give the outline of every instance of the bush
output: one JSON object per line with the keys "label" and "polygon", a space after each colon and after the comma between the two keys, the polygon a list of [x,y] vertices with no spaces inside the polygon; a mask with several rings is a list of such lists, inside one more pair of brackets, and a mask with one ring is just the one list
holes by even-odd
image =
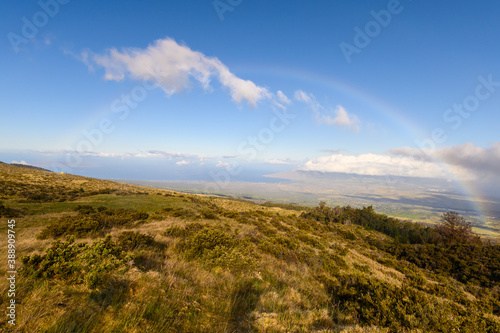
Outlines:
{"label": "bush", "polygon": [[186,257],[190,259],[203,256],[203,254],[209,251],[213,250],[217,248],[221,249],[226,249],[230,247],[234,244],[233,238],[226,232],[218,229],[209,227],[205,227],[205,228],[196,233],[187,240],[185,247],[186,253]]}
{"label": "bush", "polygon": [[57,185],[41,184],[26,184],[16,179],[16,181],[10,181],[0,180],[0,192],[11,197],[16,197],[20,199],[19,202],[24,203],[58,202],[72,201],[84,197],[100,194],[109,194],[117,191],[112,189],[107,189],[95,191],[86,191],[82,188],[76,189],[69,187]]}
{"label": "bush", "polygon": [[75,244],[75,238],[69,235],[64,242],[58,241],[53,242],[44,255],[23,256],[21,260],[24,265],[20,270],[20,274],[27,277],[64,280],[72,284],[86,283],[89,288],[94,289],[99,288],[105,284],[113,274],[119,274],[127,269],[125,262],[128,258],[124,258],[122,250],[111,240],[111,236],[107,236],[106,238],[95,242],[91,245],[84,243]]}
{"label": "bush", "polygon": [[0,200],[0,217],[13,218],[22,216],[22,211],[20,210],[7,207],[6,208]]}
{"label": "bush", "polygon": [[212,211],[207,209],[205,209],[201,211],[201,217],[205,219],[218,219],[218,215]]}
{"label": "bush", "polygon": [[[78,212],[82,215],[89,215],[93,213],[95,213],[95,209],[92,206],[88,205],[79,205],[73,210],[77,212]],[[100,212],[106,210],[106,208],[102,206],[98,208],[99,213]]]}
{"label": "bush", "polygon": [[433,271],[440,274],[451,276],[463,283],[471,283],[487,287],[495,287],[500,288],[500,245],[464,244],[432,245],[417,245],[397,244],[387,250],[388,252],[394,254],[397,259],[410,262],[421,268]]}
{"label": "bush", "polygon": [[70,215],[63,216],[56,222],[48,226],[42,230],[38,237],[41,239],[52,237],[56,238],[65,235],[74,235],[79,238],[86,237],[93,237],[102,236],[112,228],[117,227],[130,225],[134,222],[147,219],[150,216],[146,213],[130,209],[104,209],[100,208],[96,210],[90,206],[79,206],[75,209],[78,213],[76,216]]}
{"label": "bush", "polygon": [[347,324],[375,325],[381,327],[388,327],[390,332],[400,332],[422,330],[426,332],[451,332],[455,331],[472,332],[498,332],[499,324],[487,316],[478,314],[477,310],[463,308],[453,303],[443,303],[405,284],[400,287],[372,278],[368,278],[358,274],[338,275],[336,280],[330,280],[326,286],[333,302],[339,306],[335,315],[337,320],[347,320]]}
{"label": "bush", "polygon": [[118,236],[117,245],[124,250],[129,251],[142,247],[147,247],[154,246],[157,244],[152,236],[144,234],[137,232],[129,231],[125,231],[127,232],[123,232]]}
{"label": "bush", "polygon": [[190,223],[185,225],[184,227],[176,226],[169,227],[166,231],[162,233],[162,235],[170,237],[180,237],[185,238],[189,235],[200,230],[201,230],[206,227],[206,225],[195,222],[194,223]]}
{"label": "bush", "polygon": [[[178,246],[178,249],[183,252],[186,259],[191,260],[197,260],[206,266],[212,268],[218,267],[227,268],[233,271],[240,271],[246,269],[252,269],[256,263],[251,248],[251,242],[247,239],[241,239],[236,241],[233,236],[223,229],[205,226],[203,229],[193,232],[183,232],[184,238]],[[180,230],[178,229],[170,229],[173,230]]]}
{"label": "bush", "polygon": [[[305,219],[318,221],[327,224],[331,223],[356,224],[361,226],[368,230],[373,230],[381,232],[393,238],[401,243],[418,244],[425,244],[427,243],[436,244],[440,242],[441,238],[437,231],[430,227],[424,227],[416,223],[410,222],[405,222],[380,214],[375,213],[372,206],[366,207],[359,209],[348,206],[331,208],[327,206],[322,202],[319,206],[308,212],[302,213],[300,216]],[[344,234],[346,238],[352,240],[356,239],[354,234]]]}

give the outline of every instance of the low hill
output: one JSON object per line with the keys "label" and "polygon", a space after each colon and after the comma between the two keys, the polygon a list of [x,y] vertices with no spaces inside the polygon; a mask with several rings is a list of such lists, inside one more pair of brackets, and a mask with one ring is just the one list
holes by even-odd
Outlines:
{"label": "low hill", "polygon": [[[328,207],[322,204],[314,208],[266,203],[261,205],[241,200],[176,192],[0,164],[0,233],[4,236],[0,256],[5,259],[12,249],[7,247],[8,229],[15,232],[16,270],[15,297],[9,296],[12,287],[4,277],[0,284],[2,308],[15,299],[16,308],[15,326],[10,325],[6,316],[0,317],[0,331],[5,332],[453,332],[500,332],[500,247],[480,242],[462,243],[445,243],[434,229],[400,221],[375,212],[372,208]],[[0,265],[0,275],[7,276],[7,265]]]}
{"label": "low hill", "polygon": [[11,163],[11,165],[18,167],[26,168],[31,169],[42,171],[51,172],[53,171],[46,169],[39,167],[25,164],[17,163]]}

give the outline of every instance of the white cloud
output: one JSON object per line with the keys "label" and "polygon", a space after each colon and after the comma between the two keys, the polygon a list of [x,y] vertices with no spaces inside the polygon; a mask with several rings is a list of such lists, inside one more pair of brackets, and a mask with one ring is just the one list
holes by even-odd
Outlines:
{"label": "white cloud", "polygon": [[160,150],[151,150],[143,152],[133,153],[127,153],[129,152],[121,153],[95,152],[91,151],[62,150],[38,150],[37,152],[47,155],[61,154],[64,155],[77,155],[83,157],[92,157],[115,158],[161,158],[170,160],[174,159],[191,160],[197,160],[201,161],[213,159],[213,157],[203,155],[199,155],[176,152],[172,152]]}
{"label": "white cloud", "polygon": [[134,157],[156,157],[170,159],[193,159],[204,160],[211,159],[211,157],[200,155],[191,154],[176,152],[172,152],[160,150],[150,150],[145,153],[138,154]]}
{"label": "white cloud", "polygon": [[29,165],[26,161],[22,160],[22,161],[13,161],[10,163],[14,164],[27,165]]}
{"label": "white cloud", "polygon": [[270,159],[265,161],[266,163],[273,164],[295,164],[297,163],[289,159],[281,159],[275,158],[277,159]]}
{"label": "white cloud", "polygon": [[175,165],[181,166],[185,165],[189,165],[190,163],[190,162],[183,160],[175,163],[177,164]]}
{"label": "white cloud", "polygon": [[345,149],[322,149],[319,151],[328,153],[333,154],[338,154],[343,152],[344,151],[348,151]]}
{"label": "white cloud", "polygon": [[356,115],[348,113],[342,105],[337,105],[337,108],[334,110],[327,110],[319,103],[317,101],[314,95],[308,94],[301,90],[297,90],[294,95],[295,100],[308,104],[311,109],[312,109],[314,118],[319,125],[325,124],[331,126],[333,126],[349,128],[356,132],[359,131],[360,127],[359,124],[360,122]]}
{"label": "white cloud", "polygon": [[279,89],[273,99],[273,101],[274,105],[282,109],[286,109],[286,108],[290,103],[291,105],[291,100],[280,90]]}
{"label": "white cloud", "polygon": [[324,156],[307,161],[301,170],[311,171],[349,173],[374,176],[383,176],[388,175],[410,177],[449,178],[449,176],[441,166],[433,162],[419,161],[406,157],[394,157],[385,155],[369,154],[354,155],[335,154],[328,156]]}
{"label": "white cloud", "polygon": [[301,90],[297,90],[294,94],[294,96],[295,100],[306,103],[310,103],[311,101],[311,96],[308,95],[308,94]]}
{"label": "white cloud", "polygon": [[500,142],[491,143],[491,148],[485,148],[476,146],[472,143],[467,143],[457,146],[452,146],[437,150],[425,150],[406,147],[390,150],[389,153],[398,156],[402,156],[422,161],[431,161],[435,160],[445,162],[451,170],[463,177],[478,179],[484,179],[492,177],[500,177]]}
{"label": "white cloud", "polygon": [[229,168],[230,165],[228,164],[230,163],[219,161],[218,162],[216,165],[217,168]]}
{"label": "white cloud", "polygon": [[272,94],[265,88],[258,86],[252,81],[242,79],[236,76],[217,58],[209,57],[200,52],[194,51],[185,45],[181,45],[172,39],[167,38],[156,41],[145,49],[131,48],[120,50],[113,48],[102,54],[94,54],[90,57],[87,50],[80,56],[92,70],[92,63],[105,68],[105,79],[119,81],[128,76],[135,79],[155,82],[169,95],[179,92],[189,87],[192,79],[199,82],[204,89],[209,89],[211,80],[215,78],[228,89],[234,101],[241,103],[244,99],[253,107],[261,100],[271,98]]}
{"label": "white cloud", "polygon": [[395,176],[452,179],[457,178],[463,181],[475,182],[477,186],[500,186],[500,142],[495,142],[488,148],[479,147],[471,143],[456,146],[452,146],[437,150],[424,150],[416,148],[403,147],[389,150],[387,155],[377,154],[346,155],[338,153],[309,160],[303,165],[302,170],[309,171],[352,173],[363,175],[381,176],[390,175]]}
{"label": "white cloud", "polygon": [[329,115],[319,114],[321,113],[316,114],[316,120],[321,124],[331,125],[335,125],[341,127],[350,127],[355,131],[359,131],[359,122],[358,118],[354,115],[349,115],[345,109],[342,106],[338,105],[336,110],[333,111],[334,117]]}
{"label": "white cloud", "polygon": [[290,104],[291,102],[289,98],[281,91],[279,91],[281,90],[277,91],[277,97],[280,102],[284,104]]}

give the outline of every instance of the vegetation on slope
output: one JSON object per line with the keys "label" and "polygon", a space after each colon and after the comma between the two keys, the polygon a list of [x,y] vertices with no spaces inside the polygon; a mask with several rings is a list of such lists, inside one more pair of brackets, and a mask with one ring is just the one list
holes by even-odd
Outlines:
{"label": "vegetation on slope", "polygon": [[[450,332],[500,332],[498,247],[478,242],[476,238],[447,237],[440,230],[400,221],[375,213],[372,208],[328,207],[324,203],[312,209],[271,204],[257,205],[243,201],[191,195],[114,183],[69,175],[51,174],[36,170],[5,168],[0,165],[0,181],[24,184],[25,191],[47,189],[39,203],[26,202],[19,192],[2,194],[3,212],[16,212],[19,263],[16,300],[20,303],[16,328],[19,332]],[[113,191],[77,197],[65,202],[55,202],[48,183],[72,190],[82,187],[85,193],[107,188]],[[7,286],[4,280],[0,286],[2,305],[7,302]],[[5,318],[0,318],[0,330],[12,330]],[[5,257],[7,249],[3,245],[1,255]]]}

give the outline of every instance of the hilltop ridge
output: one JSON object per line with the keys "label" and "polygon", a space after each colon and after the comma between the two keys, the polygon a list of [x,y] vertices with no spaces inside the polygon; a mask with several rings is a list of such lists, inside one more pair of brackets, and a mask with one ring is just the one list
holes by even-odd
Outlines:
{"label": "hilltop ridge", "polygon": [[[329,207],[322,203],[315,208],[275,203],[256,204],[244,200],[183,193],[84,177],[0,164],[0,219],[15,219],[17,265],[18,273],[16,299],[23,305],[18,307],[16,328],[20,332],[50,331],[55,332],[431,332],[500,332],[500,246],[483,243],[445,243],[434,229],[400,221],[375,212],[372,208]],[[0,285],[2,304],[7,301],[7,283],[4,278]],[[11,328],[3,316],[0,320],[0,330],[7,331]],[[7,257],[7,247],[1,246],[0,256]],[[0,230],[6,235],[6,224],[2,223]],[[0,274],[6,275],[2,265]]]}

